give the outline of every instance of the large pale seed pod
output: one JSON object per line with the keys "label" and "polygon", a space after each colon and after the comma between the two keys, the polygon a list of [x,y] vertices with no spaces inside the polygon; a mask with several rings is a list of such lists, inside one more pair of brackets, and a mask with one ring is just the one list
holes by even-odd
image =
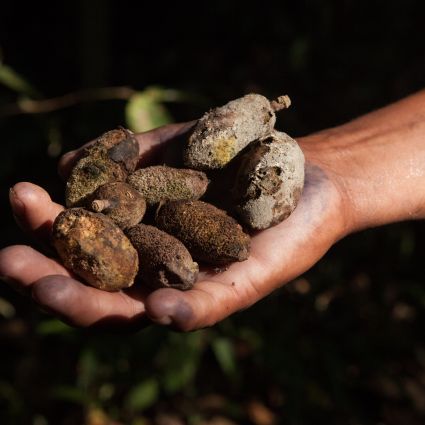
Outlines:
{"label": "large pale seed pod", "polygon": [[232,191],[237,212],[243,223],[254,229],[264,229],[279,223],[288,217],[295,208],[300,198],[304,183],[304,156],[296,141],[285,133],[274,131],[270,136],[252,145],[242,157],[236,180],[235,186]]}
{"label": "large pale seed pod", "polygon": [[128,237],[138,253],[140,269],[139,278],[148,286],[154,289],[169,287],[182,290],[187,290],[192,288],[196,280],[198,273],[198,267],[197,263],[193,262],[191,255],[182,243],[176,238],[153,226],[147,225],[141,223],[125,231]]}
{"label": "large pale seed pod", "polygon": [[82,278],[90,285],[106,291],[115,291],[131,286],[138,271],[138,256],[135,249],[119,227],[114,224],[112,220],[102,214],[95,213],[87,211],[82,208],[73,208],[64,211],[58,215],[53,225],[52,242],[65,266]]}
{"label": "large pale seed pod", "polygon": [[181,169],[164,166],[152,166],[139,169],[128,176],[127,183],[137,190],[145,199],[148,205],[153,205],[163,201],[188,200],[195,200],[200,198],[206,191],[209,182],[207,177],[204,172],[188,169]]}
{"label": "large pale seed pod", "polygon": [[99,137],[94,143],[85,149],[82,156],[73,168],[66,184],[65,201],[67,207],[83,206],[88,196],[92,194],[98,187],[104,184],[116,181],[125,181],[129,173],[135,170],[139,157],[139,145],[132,132],[123,128],[119,128],[108,132]]}
{"label": "large pale seed pod", "polygon": [[267,136],[273,130],[276,120],[275,111],[291,106],[289,96],[281,96],[275,101],[270,102],[266,97],[258,94],[249,94],[241,98],[231,101],[223,106],[212,109],[199,119],[189,139],[184,152],[184,159],[185,165],[191,168],[201,170],[221,169],[244,148],[253,141]]}
{"label": "large pale seed pod", "polygon": [[249,255],[250,237],[243,232],[240,225],[223,211],[210,204],[200,201],[176,201],[166,203],[159,208],[156,215],[156,222],[159,228],[174,236],[182,242],[190,252],[194,259],[215,265],[221,265],[236,261],[242,261],[247,259]]}

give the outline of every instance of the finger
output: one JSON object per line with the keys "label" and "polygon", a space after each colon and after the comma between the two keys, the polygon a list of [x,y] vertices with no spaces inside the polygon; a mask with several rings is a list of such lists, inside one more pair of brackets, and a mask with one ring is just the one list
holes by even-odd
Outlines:
{"label": "finger", "polygon": [[[139,144],[139,155],[142,161],[140,165],[148,162],[157,155],[160,150],[169,142],[186,133],[194,124],[194,122],[186,122],[188,123],[170,124],[154,129],[147,132],[134,134]],[[65,181],[69,175],[71,170],[75,163],[81,156],[85,147],[93,143],[93,141],[84,145],[80,148],[69,152],[63,155],[59,161],[58,168],[58,173]]]}
{"label": "finger", "polygon": [[27,293],[30,286],[37,280],[45,276],[53,274],[66,276],[70,275],[67,269],[54,260],[47,257],[30,247],[23,245],[16,245],[5,248],[0,251],[0,274],[5,281],[16,290],[22,293]]}
{"label": "finger", "polygon": [[146,320],[144,303],[141,296],[135,291],[110,293],[86,286],[72,278],[61,275],[44,276],[32,285],[32,297],[42,307],[71,325],[81,327],[124,325],[129,326],[142,323]]}
{"label": "finger", "polygon": [[63,210],[64,207],[52,201],[48,193],[40,187],[31,183],[25,182],[15,184],[17,185],[10,189],[9,197],[13,213],[19,226],[25,231],[42,240],[48,241],[50,237],[53,222],[57,215]]}

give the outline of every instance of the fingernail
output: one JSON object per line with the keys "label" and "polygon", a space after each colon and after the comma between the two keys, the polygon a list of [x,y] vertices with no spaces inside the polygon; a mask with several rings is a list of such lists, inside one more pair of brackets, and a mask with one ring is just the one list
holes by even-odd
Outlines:
{"label": "fingernail", "polygon": [[164,316],[160,318],[155,318],[155,320],[153,320],[155,323],[166,326],[171,325],[172,321],[172,318],[169,316]]}
{"label": "fingernail", "polygon": [[12,207],[13,213],[16,218],[22,218],[25,214],[25,205],[21,200],[18,195],[14,187],[11,187],[9,191],[9,197],[10,203]]}

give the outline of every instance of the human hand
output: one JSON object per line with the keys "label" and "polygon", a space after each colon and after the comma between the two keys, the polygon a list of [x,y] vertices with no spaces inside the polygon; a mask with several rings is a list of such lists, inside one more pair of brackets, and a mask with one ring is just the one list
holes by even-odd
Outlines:
{"label": "human hand", "polygon": [[[9,247],[0,252],[0,272],[19,289],[29,292],[40,306],[71,324],[79,326],[112,325],[141,326],[147,319],[182,330],[191,330],[211,325],[237,311],[248,307],[285,283],[299,275],[315,264],[338,239],[358,229],[408,218],[420,218],[425,216],[425,194],[424,173],[406,173],[406,166],[417,171],[425,162],[425,150],[421,144],[425,131],[424,125],[418,125],[412,131],[412,113],[420,104],[425,111],[425,94],[422,93],[336,129],[332,129],[298,140],[306,158],[306,180],[302,197],[295,211],[288,219],[276,226],[252,235],[251,256],[247,261],[231,264],[227,270],[217,273],[203,270],[193,290],[183,292],[168,288],[146,293],[137,285],[116,293],[103,292],[79,282],[59,263],[26,246]],[[48,237],[52,222],[63,207],[54,203],[43,189],[28,183],[18,183],[11,194],[11,206],[22,227],[40,237]],[[164,144],[188,129],[188,125],[173,125],[137,136],[143,153],[154,153]],[[75,152],[64,157],[61,162],[62,173],[66,172],[75,157]],[[392,177],[388,179],[388,169]]]}

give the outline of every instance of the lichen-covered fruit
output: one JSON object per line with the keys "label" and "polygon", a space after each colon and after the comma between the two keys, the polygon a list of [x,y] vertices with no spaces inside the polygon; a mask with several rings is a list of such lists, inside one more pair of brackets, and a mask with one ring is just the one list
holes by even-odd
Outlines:
{"label": "lichen-covered fruit", "polygon": [[95,213],[79,208],[71,208],[60,213],[53,224],[52,242],[65,266],[82,278],[89,284],[99,289],[110,291],[114,291],[131,286],[138,271],[138,256],[135,249],[119,227],[114,224],[112,220],[102,214]]}
{"label": "lichen-covered fruit", "polygon": [[206,191],[209,182],[207,177],[204,172],[187,169],[181,169],[164,166],[151,166],[145,168],[139,169],[129,175],[127,182],[133,187],[145,198],[148,205],[153,205],[163,201],[186,200],[195,200],[200,198]]}
{"label": "lichen-covered fruit", "polygon": [[117,181],[125,181],[129,173],[133,172],[138,162],[139,154],[139,145],[132,132],[123,128],[119,128],[108,132],[99,137],[94,143],[86,148],[81,157],[73,168],[67,182],[66,187],[65,198],[67,207],[71,207],[82,206],[89,196],[100,186],[107,183]]}
{"label": "lichen-covered fruit", "polygon": [[272,130],[276,120],[275,111],[289,107],[290,101],[289,96],[282,96],[271,102],[263,96],[258,94],[249,94],[241,98],[231,101],[223,106],[212,109],[199,119],[189,139],[184,152],[184,159],[185,165],[193,169],[206,170],[222,168],[244,148],[253,141],[267,136]]}
{"label": "lichen-covered fruit", "polygon": [[243,223],[254,229],[265,229],[280,222],[289,216],[296,207],[302,192],[304,181],[304,156],[296,141],[285,133],[274,131],[269,137],[257,142],[248,149],[241,158],[233,194],[236,210]]}
{"label": "lichen-covered fruit", "polygon": [[101,186],[90,196],[87,204],[87,208],[95,212],[101,212],[115,222],[120,228],[124,229],[138,224],[142,219],[146,210],[146,203],[141,194],[129,185],[123,182],[112,182]]}
{"label": "lichen-covered fruit", "polygon": [[243,232],[240,225],[223,211],[210,204],[200,201],[177,201],[165,203],[157,212],[156,221],[158,227],[182,241],[192,255],[194,259],[215,265],[221,265],[236,261],[242,261],[247,259],[249,254],[250,239],[248,235]]}
{"label": "lichen-covered fruit", "polygon": [[138,252],[140,268],[139,278],[148,286],[154,289],[169,287],[182,290],[187,290],[192,288],[196,280],[198,273],[198,267],[197,263],[193,261],[191,255],[182,243],[174,237],[153,226],[147,225],[141,223],[127,230],[126,233],[131,242]]}

